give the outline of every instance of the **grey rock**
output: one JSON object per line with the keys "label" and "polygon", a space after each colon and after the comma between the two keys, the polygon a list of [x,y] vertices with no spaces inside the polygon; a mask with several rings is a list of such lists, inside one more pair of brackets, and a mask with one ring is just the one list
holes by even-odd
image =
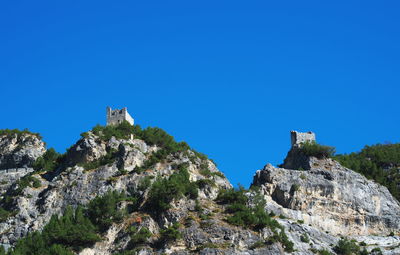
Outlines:
{"label": "grey rock", "polygon": [[[252,184],[262,187],[262,191],[268,203],[269,209],[285,216],[300,220],[334,234],[353,235],[353,234],[362,235],[373,234],[386,235],[393,231],[398,231],[400,227],[400,206],[398,201],[392,197],[387,188],[367,179],[361,175],[334,162],[334,166],[330,171],[320,168],[313,168],[308,171],[301,171],[278,168],[268,165],[262,170],[257,171]],[[327,165],[323,161],[321,165]],[[330,158],[328,162],[333,162]]]}
{"label": "grey rock", "polygon": [[0,170],[5,169],[26,168],[30,168],[37,158],[41,156],[46,150],[44,142],[35,135],[29,134],[14,134],[12,135],[6,135],[0,136]]}

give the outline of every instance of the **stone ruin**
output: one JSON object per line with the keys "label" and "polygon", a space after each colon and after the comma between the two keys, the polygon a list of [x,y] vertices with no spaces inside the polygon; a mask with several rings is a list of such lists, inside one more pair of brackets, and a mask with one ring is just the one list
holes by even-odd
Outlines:
{"label": "stone ruin", "polygon": [[304,133],[295,131],[291,131],[291,146],[294,147],[299,147],[302,143],[311,142],[315,142],[316,140],[316,138],[315,133],[311,132],[312,131],[306,132]]}
{"label": "stone ruin", "polygon": [[107,107],[106,109],[107,119],[106,124],[109,125],[117,125],[123,122],[124,121],[126,121],[132,125],[134,125],[134,120],[130,115],[128,112],[126,107],[119,109],[112,110],[111,107]]}

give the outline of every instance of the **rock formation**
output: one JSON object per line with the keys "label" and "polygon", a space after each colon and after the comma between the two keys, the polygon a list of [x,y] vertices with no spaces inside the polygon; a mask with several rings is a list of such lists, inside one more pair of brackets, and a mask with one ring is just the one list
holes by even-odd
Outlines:
{"label": "rock formation", "polygon": [[16,134],[0,135],[0,170],[20,168],[27,168],[31,167],[34,161],[46,151],[45,145],[43,141],[34,134],[24,133]]}
{"label": "rock formation", "polygon": [[37,135],[25,132],[9,134],[0,135],[0,195],[16,181],[28,173],[33,171],[32,166],[36,159],[46,152],[45,144]]}
{"label": "rock formation", "polygon": [[[203,254],[285,254],[284,246],[276,239],[277,232],[267,227],[257,231],[248,227],[229,224],[226,218],[233,214],[215,199],[220,191],[233,187],[211,160],[181,144],[174,144],[186,149],[177,149],[165,154],[166,149],[146,136],[132,135],[119,139],[114,136],[105,139],[99,132],[89,131],[68,150],[59,166],[53,173],[34,172],[26,175],[40,185],[26,185],[22,188],[20,182],[14,182],[2,196],[9,199],[0,201],[0,205],[13,213],[0,221],[0,243],[7,248],[12,248],[18,240],[35,231],[41,231],[53,215],[61,215],[68,206],[86,205],[96,197],[103,195],[112,190],[138,195],[142,198],[137,209],[129,212],[121,221],[113,223],[102,235],[99,242],[74,253],[84,255],[108,255],[129,250],[130,254]],[[265,210],[282,226],[295,249],[294,254],[314,254],[321,250],[331,251],[342,235],[367,244],[367,251],[380,246],[384,254],[400,254],[400,239],[397,235],[389,236],[392,232],[398,233],[400,229],[400,205],[385,188],[342,166],[332,159],[307,156],[301,150],[301,146],[295,145],[288,154],[282,169],[269,164],[254,174],[253,190],[246,193],[250,201],[255,200],[258,193],[266,200]],[[146,209],[150,190],[155,181],[171,177],[182,164],[187,168],[189,184],[198,187],[198,197],[183,196],[171,201],[169,209],[159,214]],[[28,138],[11,137],[1,141],[0,157],[6,166],[30,166],[35,159],[44,153],[44,143],[32,137]],[[147,228],[151,235],[145,243],[133,248],[129,246],[133,237],[129,233],[131,228],[138,229]],[[159,243],[164,230],[178,222],[180,238],[174,241]],[[127,202],[121,202],[120,207],[127,208]]]}

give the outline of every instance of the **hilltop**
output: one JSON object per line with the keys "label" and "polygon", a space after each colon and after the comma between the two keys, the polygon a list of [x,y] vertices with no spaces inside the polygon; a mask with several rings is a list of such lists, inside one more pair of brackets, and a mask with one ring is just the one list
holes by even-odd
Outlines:
{"label": "hilltop", "polygon": [[[140,128],[125,121],[117,125],[99,126],[81,134],[81,138],[62,155],[51,149],[46,150],[40,136],[26,132],[9,132],[0,137],[0,144],[5,144],[0,151],[0,157],[13,158],[13,152],[28,159],[23,166],[33,170],[10,179],[1,194],[0,207],[0,242],[8,250],[8,254],[117,254],[121,255],[138,254],[363,254],[398,254],[400,250],[399,226],[400,218],[400,205],[387,188],[340,164],[333,156],[329,147],[317,145],[314,139],[294,143],[282,165],[278,168],[268,164],[263,168],[255,172],[253,183],[250,189],[240,188],[234,189],[224,175],[207,156],[194,150],[184,142],[179,142],[160,128]],[[6,166],[19,167],[21,161],[16,159],[13,165],[7,162]],[[2,172],[2,181],[13,173]]]}

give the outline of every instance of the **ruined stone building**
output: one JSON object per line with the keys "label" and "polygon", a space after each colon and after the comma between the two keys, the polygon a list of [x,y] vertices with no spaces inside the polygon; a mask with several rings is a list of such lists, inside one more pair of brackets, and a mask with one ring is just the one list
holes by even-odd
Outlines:
{"label": "ruined stone building", "polygon": [[114,125],[122,123],[123,121],[127,121],[132,125],[134,125],[134,120],[130,115],[128,112],[126,107],[119,109],[112,110],[111,107],[107,107],[106,109],[107,119],[106,124],[109,125]]}
{"label": "ruined stone building", "polygon": [[295,131],[291,131],[291,143],[292,147],[297,146],[298,146],[303,143],[310,142],[315,142],[316,140],[316,138],[315,133],[311,132],[307,132],[303,133]]}

